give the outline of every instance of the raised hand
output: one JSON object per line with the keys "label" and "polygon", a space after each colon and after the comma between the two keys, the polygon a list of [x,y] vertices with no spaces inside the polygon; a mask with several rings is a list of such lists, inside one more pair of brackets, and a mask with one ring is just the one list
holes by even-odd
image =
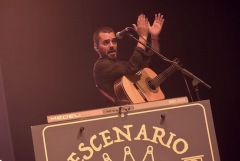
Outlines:
{"label": "raised hand", "polygon": [[159,14],[155,14],[155,19],[153,24],[152,27],[148,21],[148,23],[149,33],[151,34],[151,38],[154,39],[158,39],[158,37],[162,29],[163,23],[164,23],[163,14],[162,16],[159,12]]}
{"label": "raised hand", "polygon": [[137,25],[133,24],[132,24],[135,30],[138,34],[142,36],[146,39],[148,36],[148,27],[149,25],[148,18],[146,18],[144,14],[142,14],[138,16]]}

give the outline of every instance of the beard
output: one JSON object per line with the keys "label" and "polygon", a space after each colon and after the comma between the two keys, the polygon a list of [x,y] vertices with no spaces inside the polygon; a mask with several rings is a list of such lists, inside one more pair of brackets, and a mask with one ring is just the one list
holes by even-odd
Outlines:
{"label": "beard", "polygon": [[112,60],[116,61],[117,57],[117,50],[113,49],[115,48],[110,48],[107,52],[102,50],[103,49],[99,49],[100,54],[101,52],[102,57],[107,57],[111,60]]}

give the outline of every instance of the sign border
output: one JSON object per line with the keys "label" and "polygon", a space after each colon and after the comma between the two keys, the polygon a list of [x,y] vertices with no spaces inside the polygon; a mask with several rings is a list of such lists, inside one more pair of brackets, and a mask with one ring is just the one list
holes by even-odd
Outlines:
{"label": "sign border", "polygon": [[[211,138],[208,125],[208,121],[207,119],[205,107],[202,104],[198,103],[194,103],[192,104],[180,105],[178,106],[162,108],[158,109],[154,109],[150,110],[135,112],[126,114],[129,115],[136,115],[140,114],[153,112],[165,110],[170,110],[174,109],[187,107],[191,106],[198,105],[201,107],[202,107],[204,115],[205,121],[208,137],[208,139],[210,147],[212,157],[212,161],[215,161],[212,147]],[[44,134],[47,128],[65,125],[74,124],[78,123],[94,121],[99,120],[114,118],[118,117],[118,115],[112,115],[114,116],[110,116],[98,118],[84,120],[71,122],[67,122],[59,124],[51,125],[45,127],[42,132],[44,147],[45,154],[46,158],[46,161],[48,161],[48,158],[46,145],[45,136]]]}

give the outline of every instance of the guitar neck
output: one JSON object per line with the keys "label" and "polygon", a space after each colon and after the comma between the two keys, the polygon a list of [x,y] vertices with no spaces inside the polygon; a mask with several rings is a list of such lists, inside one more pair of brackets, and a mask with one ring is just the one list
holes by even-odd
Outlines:
{"label": "guitar neck", "polygon": [[153,80],[156,86],[158,86],[164,81],[173,73],[177,70],[177,68],[174,64],[172,65],[160,74],[156,76]]}

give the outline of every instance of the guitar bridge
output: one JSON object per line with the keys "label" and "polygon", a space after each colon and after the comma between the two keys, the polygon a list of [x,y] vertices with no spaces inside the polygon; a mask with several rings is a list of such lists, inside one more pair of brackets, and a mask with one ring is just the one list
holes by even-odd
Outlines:
{"label": "guitar bridge", "polygon": [[134,86],[137,90],[141,96],[145,101],[146,102],[148,102],[147,98],[145,96],[137,85],[135,83],[133,84]]}

